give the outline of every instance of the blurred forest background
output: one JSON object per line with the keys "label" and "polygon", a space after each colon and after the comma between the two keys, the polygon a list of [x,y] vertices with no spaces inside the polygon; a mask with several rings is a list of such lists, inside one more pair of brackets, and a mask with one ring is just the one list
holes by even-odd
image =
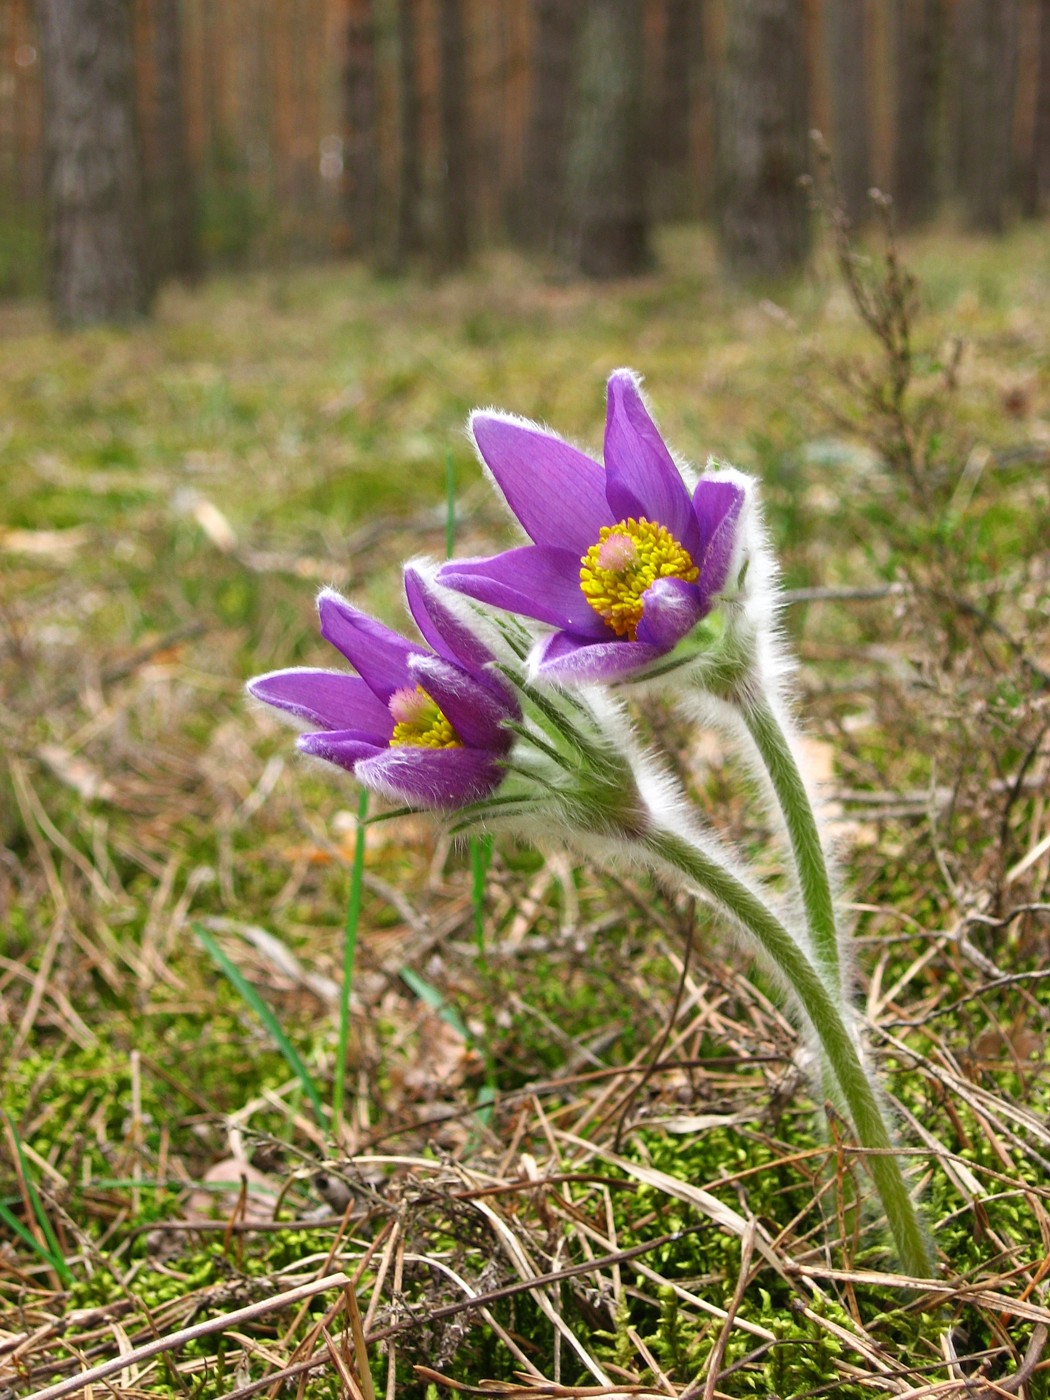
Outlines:
{"label": "blurred forest background", "polygon": [[390,274],[417,264],[434,274],[461,267],[482,247],[507,241],[551,258],[564,273],[614,278],[650,267],[654,223],[704,219],[715,224],[725,265],[737,275],[779,276],[803,266],[811,243],[803,176],[813,158],[806,133],[818,127],[830,145],[846,213],[863,222],[873,184],[892,195],[900,224],[911,227],[949,208],[967,228],[998,233],[1015,217],[1044,215],[1050,202],[1050,0],[158,0],[3,0],[0,4],[0,296],[50,291],[58,321],[72,324],[142,315],[165,279],[195,277],[210,268],[351,254]]}

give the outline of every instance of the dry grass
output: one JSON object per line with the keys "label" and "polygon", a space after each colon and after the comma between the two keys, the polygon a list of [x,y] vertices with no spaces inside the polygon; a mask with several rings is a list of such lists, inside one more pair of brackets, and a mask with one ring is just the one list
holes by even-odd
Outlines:
{"label": "dry grass", "polygon": [[[31,312],[12,313],[1,439],[9,524],[0,538],[0,717],[6,757],[0,874],[0,1085],[6,1107],[0,1197],[26,1233],[0,1245],[0,1394],[94,1393],[200,1396],[422,1394],[428,1385],[519,1395],[1046,1397],[1050,1202],[1046,635],[1050,366],[1046,253],[1025,234],[1001,248],[919,246],[938,316],[970,334],[938,498],[956,512],[948,535],[906,507],[852,435],[829,443],[797,385],[856,407],[800,347],[819,334],[825,357],[854,355],[859,343],[835,296],[798,288],[779,320],[719,287],[702,248],[697,273],[678,270],[611,297],[495,275],[435,289],[373,288],[353,274],[320,274],[172,299],[157,326],[125,337],[52,338]],[[486,950],[478,957],[467,860],[426,822],[411,820],[371,828],[353,1013],[348,1112],[338,1140],[325,1132],[250,1012],[200,955],[189,925],[201,920],[276,1010],[322,1087],[331,1080],[352,799],[326,777],[290,760],[286,734],[241,703],[245,676],[320,655],[309,608],[318,581],[360,591],[393,619],[394,566],[406,553],[442,550],[441,486],[450,443],[459,473],[462,548],[493,537],[497,518],[454,433],[469,400],[502,402],[594,439],[602,373],[625,358],[641,363],[671,441],[704,443],[762,472],[794,599],[787,618],[801,657],[813,746],[853,895],[860,992],[944,1270],[939,1281],[899,1279],[873,1214],[856,1233],[836,1214],[837,1182],[863,1169],[835,1119],[820,1133],[793,1029],[701,908],[508,847],[496,849],[486,892]],[[781,857],[723,755],[658,713],[645,718],[688,764],[702,802],[776,877]],[[435,1011],[400,976],[407,967],[445,998]]]}

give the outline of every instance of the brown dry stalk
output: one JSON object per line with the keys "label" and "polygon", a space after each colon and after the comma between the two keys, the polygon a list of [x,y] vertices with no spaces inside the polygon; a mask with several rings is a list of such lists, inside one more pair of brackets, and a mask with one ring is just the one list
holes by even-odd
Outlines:
{"label": "brown dry stalk", "polygon": [[366,1400],[362,1388],[359,1384],[347,1359],[339,1350],[326,1327],[322,1327],[321,1332],[325,1346],[334,1366],[349,1394],[353,1400]]}
{"label": "brown dry stalk", "polygon": [[[750,1277],[750,1268],[755,1244],[756,1222],[750,1221],[741,1242],[741,1262],[736,1286],[726,1312],[726,1318],[709,1357],[707,1375],[703,1390],[703,1400],[713,1400],[730,1334]],[[690,1400],[695,1393],[695,1384],[683,1393],[681,1400]]]}
{"label": "brown dry stalk", "polygon": [[[117,1358],[113,1358],[87,1371],[30,1394],[25,1400],[58,1400],[161,1353],[177,1350],[190,1341],[228,1329],[335,1287],[352,1287],[352,1280],[347,1274],[339,1272],[286,1291],[273,1297],[153,1340]],[[639,1245],[560,1270],[534,1276],[464,1300],[431,1310],[424,1320],[432,1322],[509,1297],[625,1262],[666,1245],[676,1243],[702,1227],[694,1226],[656,1237]],[[327,1353],[322,1351],[231,1394],[242,1398],[313,1368]],[[423,1318],[409,1317],[364,1336],[367,1345],[387,1339],[418,1324]]]}
{"label": "brown dry stalk", "polygon": [[[693,1226],[658,1237],[639,1245],[559,1270],[519,1281],[458,1302],[431,1309],[425,1316],[410,1317],[366,1335],[368,1345],[385,1340],[424,1322],[430,1324],[472,1309],[479,1309],[488,1304],[631,1260],[668,1244],[679,1241],[704,1227]],[[225,1400],[244,1400],[264,1389],[301,1375],[322,1363],[327,1353],[321,1349],[312,1356],[229,1393]],[[27,1400],[54,1400],[48,1393],[27,1397]],[[602,1394],[623,1389],[616,1386],[598,1389]]]}
{"label": "brown dry stalk", "polygon": [[785,1261],[786,1274],[812,1279],[851,1283],[896,1289],[911,1288],[921,1295],[916,1307],[945,1297],[957,1302],[965,1301],[983,1306],[1008,1316],[1042,1325],[1050,1325],[1050,1308],[1007,1296],[978,1284],[963,1285],[876,1271],[844,1270]]}
{"label": "brown dry stalk", "polygon": [[492,1381],[477,1386],[466,1384],[422,1364],[417,1364],[412,1367],[422,1380],[443,1386],[463,1394],[502,1398],[506,1400],[566,1400],[599,1400],[603,1396],[636,1395],[640,1396],[661,1395],[647,1386],[631,1384],[619,1384],[607,1386],[569,1386],[550,1383],[529,1385]]}
{"label": "brown dry stalk", "polygon": [[29,1395],[25,1400],[58,1400],[162,1353],[176,1350],[189,1342],[214,1333],[223,1331],[321,1292],[351,1284],[349,1276],[341,1272],[319,1280],[315,1280],[269,1298],[158,1338],[125,1354],[104,1362],[88,1371],[66,1379]]}

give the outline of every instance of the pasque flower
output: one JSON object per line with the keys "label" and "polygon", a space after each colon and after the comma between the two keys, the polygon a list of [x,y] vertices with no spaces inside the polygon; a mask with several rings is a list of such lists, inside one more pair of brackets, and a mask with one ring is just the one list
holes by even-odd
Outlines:
{"label": "pasque flower", "polygon": [[557,629],[541,641],[532,659],[537,674],[560,682],[615,681],[647,667],[674,648],[708,614],[739,562],[739,525],[748,479],[731,470],[704,474],[691,493],[642,400],[637,375],[620,369],[609,379],[603,465],[534,423],[495,411],[476,411],[470,419],[470,431],[478,452],[533,544],[486,558],[450,561],[439,571],[438,581],[481,602],[534,618]]}
{"label": "pasque flower", "polygon": [[[780,976],[820,1054],[822,1087],[856,1130],[906,1272],[932,1273],[934,1260],[859,1040],[839,957],[839,929],[822,836],[798,762],[783,686],[786,670],[776,632],[776,571],[747,478],[729,469],[705,473],[691,492],[644,405],[636,375],[620,369],[610,378],[603,465],[530,421],[491,411],[474,413],[470,426],[477,450],[533,543],[493,557],[446,563],[436,579],[481,603],[537,620],[553,630],[533,646],[532,630],[513,616],[487,619],[494,652],[418,565],[405,570],[407,603],[429,648],[406,640],[326,589],[319,598],[321,631],[358,673],[296,668],[257,677],[248,684],[253,696],[315,727],[298,738],[301,750],[350,770],[360,782],[415,807],[444,809],[452,832],[497,825],[540,841],[562,840],[588,858],[654,871],[677,888],[702,894],[719,906]],[[737,738],[746,729],[791,845],[801,904],[780,900],[697,822],[679,785],[639,745],[625,704],[593,683],[631,678],[656,680]]]}
{"label": "pasque flower", "polygon": [[486,645],[448,608],[424,573],[411,565],[404,571],[405,591],[411,614],[431,650],[411,642],[359,610],[331,589],[322,590],[318,602],[322,634],[358,673],[306,668],[285,669],[256,677],[247,684],[252,696],[316,727],[298,737],[299,750],[349,770],[360,783],[414,806],[451,810],[492,794],[504,779],[503,762],[514,737],[505,726],[521,715],[516,699],[491,666],[494,659]]}

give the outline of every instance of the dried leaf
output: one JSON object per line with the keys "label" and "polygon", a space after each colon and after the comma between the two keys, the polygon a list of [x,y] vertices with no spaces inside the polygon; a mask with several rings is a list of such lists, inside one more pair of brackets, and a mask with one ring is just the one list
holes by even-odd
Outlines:
{"label": "dried leaf", "polygon": [[37,755],[61,782],[75,791],[86,801],[98,800],[112,802],[116,795],[116,789],[96,768],[85,759],[57,743],[44,743],[37,750]]}
{"label": "dried leaf", "polygon": [[86,527],[78,526],[59,530],[0,529],[0,550],[49,559],[57,564],[67,562],[89,541],[90,533]]}
{"label": "dried leaf", "polygon": [[279,1194],[279,1183],[244,1160],[231,1157],[214,1164],[202,1178],[202,1189],[193,1190],[187,1199],[183,1213],[186,1220],[208,1220],[226,1217],[236,1208],[244,1190],[243,1220],[257,1222],[270,1221],[273,1217],[274,1206]]}

